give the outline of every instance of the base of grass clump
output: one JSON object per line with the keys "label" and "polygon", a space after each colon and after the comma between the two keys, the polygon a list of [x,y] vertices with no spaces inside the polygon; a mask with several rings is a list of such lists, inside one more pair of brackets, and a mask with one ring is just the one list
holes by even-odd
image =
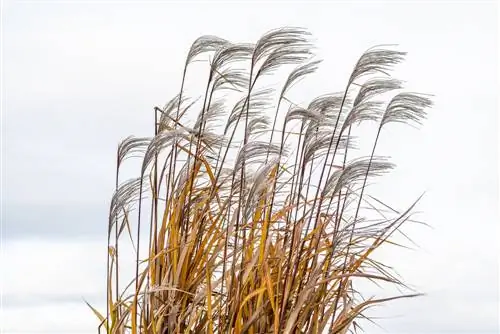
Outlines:
{"label": "base of grass clump", "polygon": [[[385,243],[409,219],[412,207],[402,214],[387,211],[380,201],[366,196],[367,180],[390,171],[395,166],[386,159],[375,154],[379,138],[390,123],[420,123],[431,103],[427,96],[402,91],[401,82],[388,76],[391,68],[403,60],[405,53],[377,47],[367,50],[357,61],[343,91],[319,96],[306,105],[295,104],[291,95],[297,83],[318,69],[320,62],[314,59],[309,33],[303,29],[286,27],[268,32],[254,44],[233,43],[214,36],[204,36],[197,39],[189,50],[179,92],[162,108],[155,108],[152,138],[127,137],[119,146],[117,156],[116,191],[111,201],[108,236],[108,297],[105,317],[93,309],[102,320],[100,330],[110,333],[344,333],[359,326],[353,321],[372,305],[413,295],[403,295],[382,299],[362,299],[354,284],[361,279],[403,286],[385,266],[372,258],[373,251]],[[185,85],[190,63],[207,58],[206,88],[199,99],[188,98]],[[370,156],[348,159],[355,151],[353,135],[360,122],[372,122],[378,129],[374,141]],[[128,286],[120,277],[120,243],[131,241],[137,251],[135,276]],[[120,168],[127,158],[139,156],[143,161],[137,178],[119,183]],[[281,88],[261,88],[262,77],[277,75],[278,69],[290,70]],[[148,235],[147,253],[142,250]]]}

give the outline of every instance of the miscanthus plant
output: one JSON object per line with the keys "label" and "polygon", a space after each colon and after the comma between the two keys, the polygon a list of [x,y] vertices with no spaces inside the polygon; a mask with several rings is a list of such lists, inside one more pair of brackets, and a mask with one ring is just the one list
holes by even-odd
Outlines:
{"label": "miscanthus plant", "polygon": [[[342,91],[321,95],[302,105],[296,104],[290,96],[290,91],[303,89],[298,83],[318,69],[320,61],[315,59],[309,33],[301,28],[286,27],[268,32],[253,44],[231,42],[215,36],[203,36],[194,41],[188,53],[179,90],[165,106],[154,108],[154,125],[151,137],[128,137],[119,144],[116,160],[116,191],[111,199],[108,234],[107,309],[105,314],[92,309],[101,320],[100,331],[114,333],[343,333],[357,330],[367,308],[394,299],[417,295],[404,293],[390,298],[367,298],[355,287],[360,281],[383,282],[405,287],[386,263],[375,261],[372,253],[391,239],[404,223],[410,221],[413,205],[406,211],[397,211],[368,194],[367,182],[395,168],[388,159],[377,155],[377,142],[392,123],[420,124],[432,102],[428,96],[404,91],[400,81],[390,76],[390,70],[404,59],[405,53],[386,47],[370,48],[353,62],[353,69]],[[206,83],[199,96],[188,96],[185,84],[192,62],[205,60],[207,77],[196,77]],[[120,277],[122,255],[120,244],[133,242],[136,260],[135,275],[127,286]],[[139,158],[141,167],[134,179],[122,181],[119,173],[129,157]],[[371,122],[377,129],[375,138],[354,138],[354,130],[362,122]],[[280,87],[261,86],[262,82],[281,71],[288,73]],[[371,142],[371,155],[358,157],[353,155],[360,140]]]}

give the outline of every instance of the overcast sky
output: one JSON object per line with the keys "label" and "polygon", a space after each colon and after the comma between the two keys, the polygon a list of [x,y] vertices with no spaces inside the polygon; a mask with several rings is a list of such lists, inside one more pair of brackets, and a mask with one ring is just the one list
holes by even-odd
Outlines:
{"label": "overcast sky", "polygon": [[2,232],[3,330],[7,333],[96,333],[97,321],[82,301],[83,297],[101,307],[105,289],[105,239],[108,202],[114,186],[114,154],[118,141],[130,134],[150,135],[152,107],[164,103],[177,93],[185,55],[193,40],[203,34],[213,34],[235,41],[254,41],[267,30],[286,25],[306,27],[315,36],[319,57],[325,60],[298,100],[342,89],[356,60],[365,49],[377,44],[399,44],[398,49],[408,52],[407,60],[394,75],[406,81],[408,89],[434,94],[436,103],[423,127],[418,130],[394,127],[382,139],[383,154],[391,155],[398,167],[391,176],[384,178],[382,193],[386,202],[403,208],[425,191],[426,195],[418,208],[420,215],[433,228],[411,228],[411,236],[420,247],[413,251],[383,252],[383,260],[393,265],[408,283],[427,293],[427,297],[395,302],[379,310],[381,328],[370,328],[370,332],[403,333],[498,333],[498,142],[497,138],[498,52],[497,7],[495,2],[445,3],[329,3],[255,2],[247,4],[236,1],[205,4],[164,2],[89,2],[3,1],[3,10],[2,191]]}

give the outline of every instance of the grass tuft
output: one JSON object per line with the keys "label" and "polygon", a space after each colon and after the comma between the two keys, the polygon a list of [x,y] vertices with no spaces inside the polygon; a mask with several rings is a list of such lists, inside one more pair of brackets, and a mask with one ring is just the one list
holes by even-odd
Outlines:
{"label": "grass tuft", "polygon": [[[390,171],[394,166],[387,158],[376,155],[377,144],[384,129],[393,122],[420,125],[432,103],[428,96],[403,91],[402,82],[389,76],[392,68],[404,60],[405,53],[379,47],[368,49],[357,61],[343,91],[318,96],[305,106],[294,103],[288,94],[320,67],[320,60],[315,60],[309,32],[301,28],[285,27],[268,32],[255,43],[233,43],[215,36],[202,36],[195,41],[188,53],[179,92],[163,107],[154,108],[153,137],[127,137],[119,146],[116,159],[116,191],[111,201],[108,232],[107,309],[104,316],[91,307],[101,322],[100,330],[107,333],[344,333],[361,329],[355,319],[365,317],[364,312],[373,305],[416,295],[405,294],[383,299],[363,298],[355,288],[360,280],[406,287],[385,265],[373,260],[373,251],[385,244],[397,244],[389,239],[410,219],[414,205],[400,213],[367,193],[367,182]],[[185,84],[190,64],[208,57],[206,85],[201,99],[187,97]],[[355,149],[354,129],[363,122],[370,122],[378,128],[369,156],[347,159]],[[119,275],[124,243],[132,242],[136,255],[135,276],[127,286]],[[120,170],[129,159],[142,159],[137,177],[120,183]],[[290,73],[279,88],[259,87],[269,76],[276,77],[281,70]]]}

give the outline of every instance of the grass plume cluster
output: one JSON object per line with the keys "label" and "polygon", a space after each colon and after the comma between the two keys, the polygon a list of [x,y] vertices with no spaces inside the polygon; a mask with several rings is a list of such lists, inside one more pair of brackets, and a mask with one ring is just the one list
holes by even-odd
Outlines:
{"label": "grass plume cluster", "polygon": [[[404,294],[384,299],[364,298],[356,289],[356,281],[366,280],[404,286],[387,265],[376,261],[371,254],[392,237],[411,216],[413,205],[402,213],[367,194],[367,182],[390,171],[394,166],[387,158],[376,155],[377,142],[390,123],[420,124],[432,103],[428,96],[404,91],[401,82],[389,76],[392,68],[404,59],[405,53],[381,47],[370,48],[356,61],[343,91],[320,95],[305,105],[295,104],[289,96],[291,89],[300,89],[297,84],[319,68],[320,61],[315,59],[310,34],[302,28],[286,27],[268,32],[253,44],[231,42],[215,36],[202,36],[193,43],[187,56],[179,91],[165,106],[154,108],[154,135],[150,137],[128,137],[119,146],[117,154],[116,187],[110,206],[108,238],[107,314],[93,310],[101,320],[100,330],[110,333],[345,333],[360,328],[356,321],[372,305],[412,295]],[[371,154],[365,157],[347,158],[356,148],[353,130],[362,122],[372,122],[378,129],[372,145]],[[191,63],[207,59],[206,86],[200,98],[187,96],[185,85]],[[135,276],[128,286],[120,281],[120,244],[132,241],[136,254]],[[128,158],[142,158],[137,178],[121,182],[120,169]],[[280,71],[289,71],[280,88],[262,87],[261,82]],[[141,241],[148,240],[147,252],[141,253]]]}

